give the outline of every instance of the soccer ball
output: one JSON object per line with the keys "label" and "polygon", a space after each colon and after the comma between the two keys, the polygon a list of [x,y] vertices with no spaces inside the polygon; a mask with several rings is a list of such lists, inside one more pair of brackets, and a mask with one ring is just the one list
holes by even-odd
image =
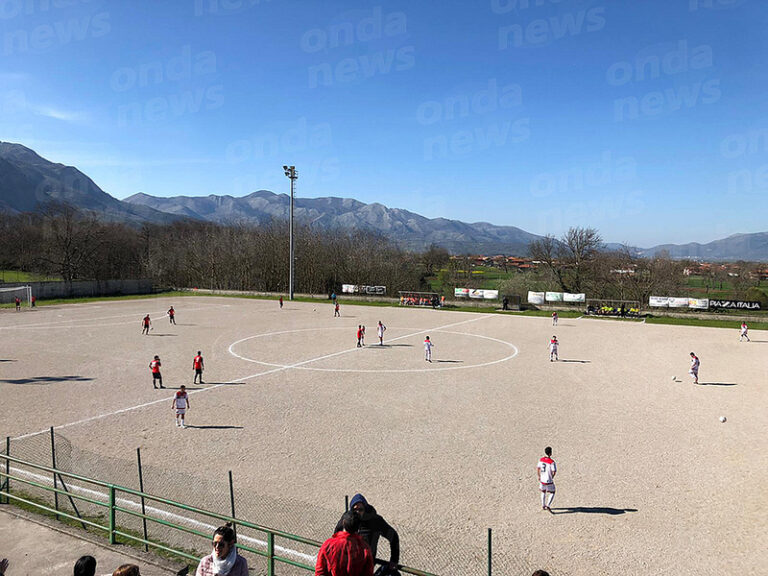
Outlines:
{"label": "soccer ball", "polygon": [[720,416],[719,420],[721,423],[725,423],[727,419],[725,416]]}
{"label": "soccer ball", "polygon": [[674,381],[676,380],[676,376],[672,376],[671,380]]}

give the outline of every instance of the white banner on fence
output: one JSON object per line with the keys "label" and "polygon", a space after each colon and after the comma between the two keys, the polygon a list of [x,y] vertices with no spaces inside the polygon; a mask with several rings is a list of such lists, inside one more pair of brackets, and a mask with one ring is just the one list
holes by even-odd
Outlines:
{"label": "white banner on fence", "polygon": [[563,293],[561,292],[546,292],[545,297],[546,301],[549,302],[562,302],[563,300]]}
{"label": "white banner on fence", "polygon": [[454,291],[454,296],[457,297],[461,298],[465,298],[469,296],[469,289],[463,288],[455,288]]}
{"label": "white banner on fence", "polygon": [[586,301],[586,297],[583,293],[581,294],[563,293],[563,302],[580,302],[582,303]]}
{"label": "white banner on fence", "polygon": [[498,299],[499,294],[498,290],[484,290],[483,293],[483,298],[486,299]]}
{"label": "white banner on fence", "polygon": [[689,305],[689,298],[671,297],[669,299],[669,308],[687,308]]}
{"label": "white banner on fence", "polygon": [[384,286],[353,285],[347,284],[342,284],[342,293],[360,293],[370,295],[386,295],[386,287]]}
{"label": "white banner on fence", "polygon": [[528,291],[528,297],[527,302],[533,304],[543,304],[545,301],[545,292],[536,292]]}
{"label": "white banner on fence", "polygon": [[654,307],[669,307],[669,298],[667,297],[649,296],[649,306]]}
{"label": "white banner on fence", "polygon": [[702,299],[688,298],[688,304],[689,308],[698,309],[708,309],[709,305],[709,299]]}

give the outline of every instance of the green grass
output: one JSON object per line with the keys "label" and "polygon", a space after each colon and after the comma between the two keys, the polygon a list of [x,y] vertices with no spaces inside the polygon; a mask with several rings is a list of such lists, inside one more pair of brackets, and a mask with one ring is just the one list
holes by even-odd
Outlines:
{"label": "green grass", "polygon": [[51,277],[34,273],[14,270],[0,270],[0,283],[4,282],[7,283],[32,282],[55,281],[61,281],[61,279],[57,277]]}
{"label": "green grass", "polygon": [[[709,327],[724,328],[731,329],[735,331],[739,329],[741,318],[736,316],[732,319],[708,319],[690,318],[658,317],[648,316],[645,323],[668,325],[679,325]],[[763,321],[753,321],[749,323],[750,330],[768,330],[768,317]]]}

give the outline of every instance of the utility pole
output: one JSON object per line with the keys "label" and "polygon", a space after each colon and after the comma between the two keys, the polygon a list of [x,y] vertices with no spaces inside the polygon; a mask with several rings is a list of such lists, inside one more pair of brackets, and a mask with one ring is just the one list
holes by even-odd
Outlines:
{"label": "utility pole", "polygon": [[289,166],[285,165],[283,167],[285,175],[290,179],[290,197],[289,220],[289,300],[294,300],[294,268],[295,264],[294,251],[294,202],[295,182],[298,177],[298,172],[293,165]]}

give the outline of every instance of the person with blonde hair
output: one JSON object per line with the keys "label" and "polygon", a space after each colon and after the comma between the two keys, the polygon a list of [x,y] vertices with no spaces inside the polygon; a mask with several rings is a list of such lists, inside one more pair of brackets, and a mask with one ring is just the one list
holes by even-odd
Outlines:
{"label": "person with blonde hair", "polygon": [[140,571],[138,566],[133,564],[124,564],[119,567],[113,572],[112,576],[140,576]]}

